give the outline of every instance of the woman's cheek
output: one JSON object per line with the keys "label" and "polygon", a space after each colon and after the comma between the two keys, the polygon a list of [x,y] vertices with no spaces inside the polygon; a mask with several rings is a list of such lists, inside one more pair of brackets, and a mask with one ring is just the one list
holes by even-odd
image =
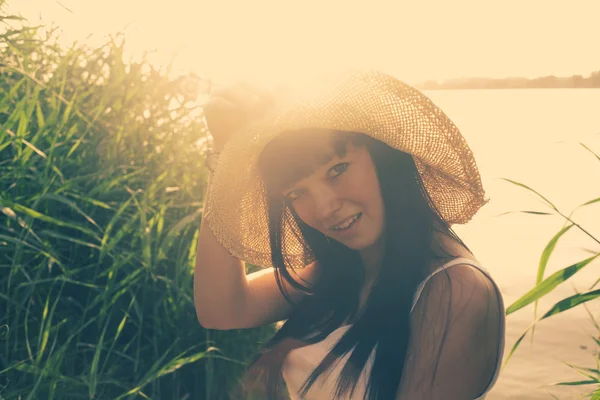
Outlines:
{"label": "woman's cheek", "polygon": [[299,199],[295,201],[294,209],[296,213],[300,218],[303,222],[311,227],[316,229],[312,216],[312,213],[309,208],[307,204],[303,204],[301,203],[302,199]]}

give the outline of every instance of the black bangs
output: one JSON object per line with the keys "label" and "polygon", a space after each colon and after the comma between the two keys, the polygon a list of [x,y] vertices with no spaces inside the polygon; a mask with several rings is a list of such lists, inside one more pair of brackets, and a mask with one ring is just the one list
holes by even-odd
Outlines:
{"label": "black bangs", "polygon": [[363,134],[353,132],[337,131],[316,128],[283,132],[269,142],[259,157],[258,166],[261,177],[269,189],[269,193],[278,193],[314,172],[317,168],[331,161],[335,156],[340,157],[345,156],[349,142],[359,145],[363,141],[359,140]]}

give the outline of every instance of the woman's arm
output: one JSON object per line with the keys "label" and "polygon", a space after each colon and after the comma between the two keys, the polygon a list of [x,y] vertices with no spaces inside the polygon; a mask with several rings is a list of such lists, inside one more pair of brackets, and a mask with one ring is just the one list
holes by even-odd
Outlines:
{"label": "woman's arm", "polygon": [[[243,263],[232,255],[219,243],[206,223],[201,223],[197,246],[197,253],[194,276],[194,299],[197,317],[201,325],[206,328],[224,330],[250,328],[279,321],[288,317],[293,307],[285,298],[279,289],[273,267],[246,275]],[[313,263],[297,271],[299,278],[313,285],[316,278],[317,264]],[[282,283],[293,301],[298,302],[306,294],[297,290],[282,279]]]}
{"label": "woman's arm", "polygon": [[[199,233],[194,278],[194,300],[198,320],[205,328],[222,329],[235,329],[255,327],[287,318],[293,307],[285,298],[278,287],[274,270],[270,268],[246,275],[243,263],[232,255],[218,242],[207,223],[202,223]],[[211,90],[210,98],[203,108],[207,126],[214,140],[213,149],[218,152],[223,150],[232,133],[236,131],[254,119],[262,117],[266,109],[275,99],[272,92],[257,88],[244,81],[229,85],[217,86]],[[314,263],[297,272],[300,279],[313,284],[319,264]],[[297,302],[306,294],[293,288],[284,279],[282,283],[293,301]],[[210,196],[210,176],[206,199]],[[211,217],[206,214],[204,222]]]}
{"label": "woman's arm", "polygon": [[411,335],[405,367],[396,398],[398,400],[474,400],[486,390],[493,376],[498,360],[501,341],[501,320],[504,316],[503,304],[493,284],[487,276],[473,267],[466,265],[456,265],[434,275],[427,283],[411,315]]}

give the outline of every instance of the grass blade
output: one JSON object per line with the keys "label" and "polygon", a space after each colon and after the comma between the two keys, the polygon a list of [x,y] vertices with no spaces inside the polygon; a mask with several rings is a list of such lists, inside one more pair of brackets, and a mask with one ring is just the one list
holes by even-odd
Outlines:
{"label": "grass blade", "polygon": [[519,211],[510,211],[495,215],[497,216],[497,217],[515,213],[522,213],[536,215],[555,215],[552,213],[544,212],[532,211],[523,210]]}
{"label": "grass blade", "polygon": [[552,208],[557,211],[559,211],[558,210],[555,205],[551,202],[545,197],[533,189],[526,185],[506,178],[499,178],[515,185],[526,189],[532,192],[542,199]]}
{"label": "grass blade", "polygon": [[582,146],[598,159],[599,162],[600,160],[600,155],[597,154],[584,144],[582,143],[579,144]]}
{"label": "grass blade", "polygon": [[506,310],[506,316],[528,305],[533,302],[538,300],[574,275],[598,257],[600,253],[599,253],[594,256],[567,267],[556,272],[539,284],[509,306]]}
{"label": "grass blade", "polygon": [[541,317],[532,322],[530,325],[514,344],[506,359],[503,364],[503,369],[508,363],[508,362],[530,329],[542,320],[563,312],[575,307],[580,304],[596,299],[600,296],[600,290],[594,290],[596,291],[591,291],[574,295],[566,298],[558,302]]}
{"label": "grass blade", "polygon": [[32,218],[49,223],[62,227],[68,227],[76,230],[86,234],[100,241],[100,237],[90,230],[78,224],[73,223],[59,220],[49,216],[41,213],[37,211],[16,203],[10,203],[6,205],[11,208],[16,212],[20,212]]}

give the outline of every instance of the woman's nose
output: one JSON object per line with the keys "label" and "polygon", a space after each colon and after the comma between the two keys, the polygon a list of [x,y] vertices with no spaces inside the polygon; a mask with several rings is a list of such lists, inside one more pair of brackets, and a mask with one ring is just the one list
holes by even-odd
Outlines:
{"label": "woman's nose", "polygon": [[323,221],[325,223],[334,223],[333,217],[340,208],[342,204],[339,194],[331,187],[323,187],[315,196],[315,214],[319,221]]}

